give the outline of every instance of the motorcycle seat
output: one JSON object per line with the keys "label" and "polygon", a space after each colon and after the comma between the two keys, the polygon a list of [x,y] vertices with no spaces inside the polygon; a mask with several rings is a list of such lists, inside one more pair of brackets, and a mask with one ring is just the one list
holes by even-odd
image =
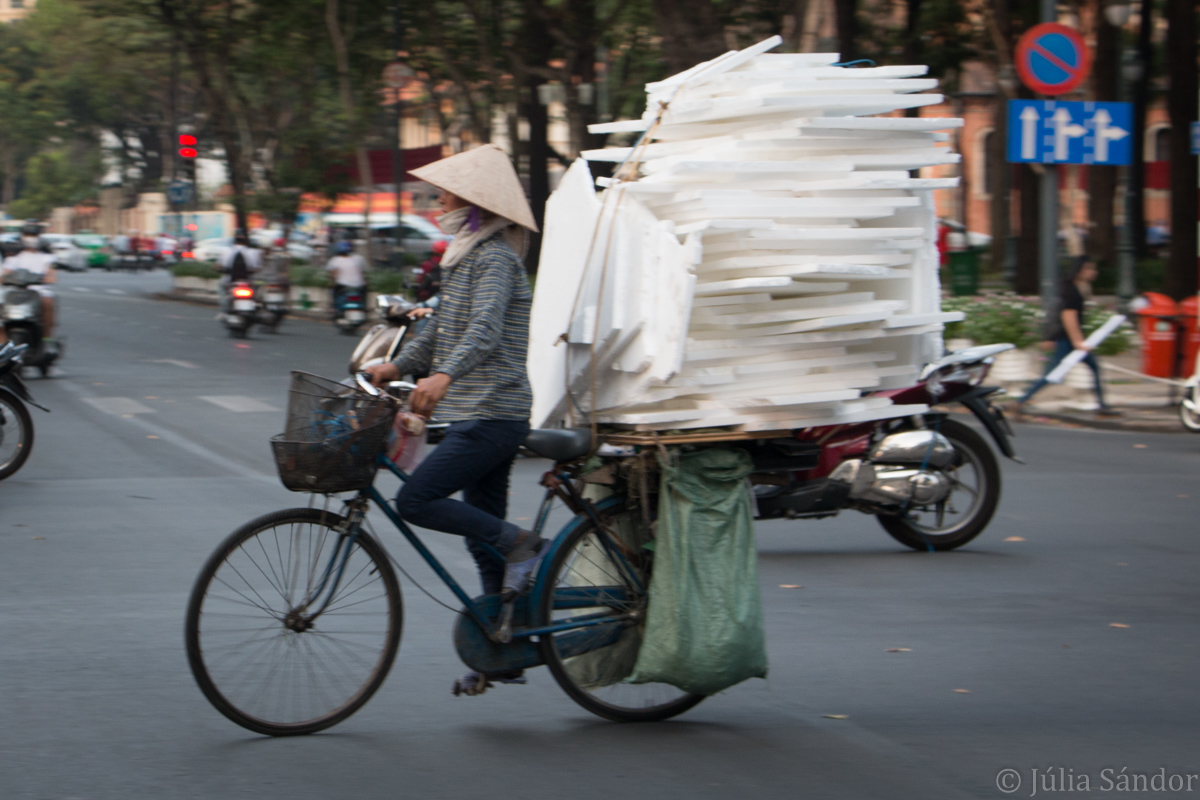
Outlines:
{"label": "motorcycle seat", "polygon": [[592,449],[592,431],[588,428],[571,428],[567,429],[538,429],[530,431],[523,444],[525,448],[542,457],[559,462],[574,460],[588,455]]}

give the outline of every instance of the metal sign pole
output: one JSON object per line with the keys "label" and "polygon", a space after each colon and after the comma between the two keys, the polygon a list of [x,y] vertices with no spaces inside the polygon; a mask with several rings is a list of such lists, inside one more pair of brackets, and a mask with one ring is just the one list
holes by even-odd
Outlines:
{"label": "metal sign pole", "polygon": [[[1058,166],[1044,163],[1039,185],[1040,193],[1040,220],[1038,242],[1039,270],[1041,294],[1044,308],[1050,308],[1057,298],[1059,277],[1058,272]],[[1057,22],[1057,0],[1040,0],[1040,18],[1042,22]]]}

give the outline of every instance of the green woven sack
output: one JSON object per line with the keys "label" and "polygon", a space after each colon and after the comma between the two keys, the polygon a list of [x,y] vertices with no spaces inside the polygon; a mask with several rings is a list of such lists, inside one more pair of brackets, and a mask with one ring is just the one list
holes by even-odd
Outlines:
{"label": "green woven sack", "polygon": [[630,683],[663,682],[695,694],[712,695],[748,678],[767,676],[764,623],[758,579],[751,499],[746,479],[752,470],[751,458],[745,450],[713,448],[679,454],[671,463],[663,462],[653,572],[649,589],[649,605],[643,641]]}

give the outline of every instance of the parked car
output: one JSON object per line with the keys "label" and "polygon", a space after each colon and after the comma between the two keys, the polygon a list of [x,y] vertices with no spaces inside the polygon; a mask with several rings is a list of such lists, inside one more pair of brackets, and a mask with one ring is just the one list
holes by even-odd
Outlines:
{"label": "parked car", "polygon": [[194,260],[216,263],[221,263],[225,255],[232,248],[232,237],[219,237],[202,240],[196,243],[192,251]]}
{"label": "parked car", "polygon": [[41,237],[49,247],[54,256],[54,263],[55,267],[74,272],[81,272],[86,270],[88,266],[88,254],[73,241],[73,236],[69,234],[45,233]]}
{"label": "parked car", "polygon": [[22,248],[21,236],[19,232],[6,232],[0,235],[0,256],[6,258],[20,252]]}
{"label": "parked car", "polygon": [[[290,258],[307,261],[311,260],[315,252],[313,247],[308,242],[310,237],[302,232],[292,230],[287,243],[287,251]],[[283,237],[283,231],[275,229],[256,229],[249,234],[254,245],[263,248],[269,246],[273,246],[275,242]]]}
{"label": "parked car", "polygon": [[100,234],[88,233],[78,233],[73,238],[74,243],[86,253],[88,267],[103,268],[107,267],[110,256],[108,238]]}
{"label": "parked car", "polygon": [[[434,242],[439,240],[449,242],[454,237],[442,231],[437,225],[421,216],[413,214],[401,214],[399,235],[401,246],[405,253],[415,256],[422,260],[430,256]],[[326,222],[330,226],[333,240],[344,239],[362,240],[362,215],[346,214],[331,214],[326,217]],[[396,226],[394,222],[374,221],[370,224],[372,239],[377,243],[389,248],[393,245],[396,239]]]}

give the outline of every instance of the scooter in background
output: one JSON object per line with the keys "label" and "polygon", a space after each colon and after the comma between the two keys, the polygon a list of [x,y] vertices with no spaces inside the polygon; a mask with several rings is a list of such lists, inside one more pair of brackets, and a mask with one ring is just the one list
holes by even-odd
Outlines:
{"label": "scooter in background", "polygon": [[[367,367],[393,360],[405,344],[421,332],[431,322],[439,301],[436,296],[420,303],[414,303],[399,295],[379,295],[376,299],[377,310],[381,321],[370,329],[363,337],[351,355],[349,370],[352,375],[360,373]],[[414,381],[426,375],[409,376]],[[432,313],[423,313],[421,309],[429,309]]]}
{"label": "scooter in background", "polygon": [[338,297],[336,301],[334,323],[343,334],[353,335],[366,320],[366,287],[354,287],[345,289]]}
{"label": "scooter in background", "polygon": [[[884,530],[900,543],[917,550],[942,551],[958,548],[978,536],[990,522],[1000,498],[1001,476],[998,461],[987,441],[971,427],[937,410],[918,414],[853,424],[825,426],[796,430],[790,438],[752,441],[744,445],[750,452],[756,468],[751,478],[759,518],[816,519],[852,509],[877,517]],[[917,408],[958,402],[972,412],[1002,454],[1020,464],[1010,439],[1014,435],[1002,412],[991,401],[1002,389],[982,385],[996,354],[1013,348],[1012,344],[996,344],[956,351],[927,366],[914,386],[877,392],[867,397],[886,397],[897,407]]]}
{"label": "scooter in background", "polygon": [[230,285],[229,289],[230,295],[227,308],[222,314],[222,320],[232,338],[246,338],[250,329],[259,320],[259,304],[255,297],[255,289],[249,282],[237,282]]}
{"label": "scooter in background", "polygon": [[260,284],[258,292],[258,298],[260,310],[257,322],[266,330],[272,333],[276,333],[280,323],[287,313],[288,307],[288,286],[279,280]]}
{"label": "scooter in background", "polygon": [[28,351],[28,345],[9,342],[0,347],[0,480],[8,478],[21,468],[31,453],[34,440],[34,430],[32,418],[25,404],[31,405],[48,412],[46,408],[34,402],[19,375],[24,357]]}
{"label": "scooter in background", "polygon": [[5,274],[0,290],[2,297],[0,308],[5,332],[11,344],[26,346],[22,359],[25,365],[37,368],[43,377],[48,376],[51,366],[63,353],[62,341],[45,341],[45,327],[41,295],[31,287],[42,283],[42,276],[25,269],[18,269]]}

